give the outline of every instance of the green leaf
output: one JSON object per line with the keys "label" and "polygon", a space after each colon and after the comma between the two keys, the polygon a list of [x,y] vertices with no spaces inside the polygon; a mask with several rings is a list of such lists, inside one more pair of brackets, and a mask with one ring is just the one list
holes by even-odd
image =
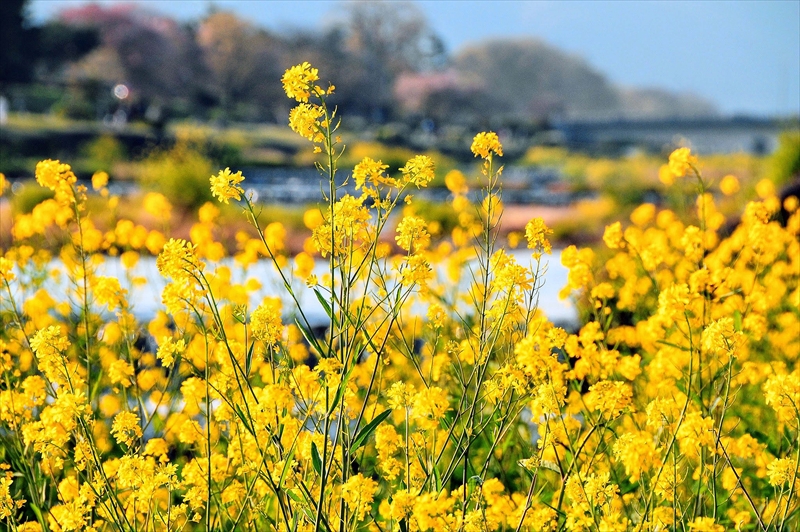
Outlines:
{"label": "green leaf", "polygon": [[333,401],[330,405],[327,412],[326,416],[331,416],[339,405],[347,388],[347,385],[354,369],[356,368],[354,363],[347,372],[343,376],[339,384]]}
{"label": "green leaf", "polygon": [[735,331],[740,332],[742,331],[742,315],[740,311],[735,309],[734,314],[734,325]]}
{"label": "green leaf", "polygon": [[561,470],[558,465],[554,462],[546,460],[541,460],[538,466],[538,467],[551,470],[560,474],[561,474]]}
{"label": "green leaf", "polygon": [[312,458],[312,464],[315,471],[318,475],[322,476],[322,460],[315,442],[312,442],[311,450]]}
{"label": "green leaf", "polygon": [[246,356],[245,365],[245,375],[249,377],[252,364],[252,359],[254,350],[255,342],[252,342],[249,348]]}
{"label": "green leaf", "polygon": [[255,432],[251,425],[249,421],[246,417],[240,405],[235,403],[234,404],[234,410],[237,416],[242,422],[245,427],[251,435],[255,436]]}
{"label": "green leaf", "polygon": [[278,484],[278,488],[283,486],[283,482],[287,473],[291,467],[292,459],[293,461],[293,456],[295,451],[295,447],[293,446],[289,453],[285,456],[283,469],[282,469]]}
{"label": "green leaf", "polygon": [[301,323],[299,319],[295,319],[295,323],[305,339],[312,348],[314,348],[321,357],[325,357],[325,351],[323,350],[315,336],[308,330],[306,326]]}
{"label": "green leaf", "polygon": [[284,491],[289,497],[290,498],[296,502],[300,503],[304,502],[302,498],[291,490],[292,489],[288,489]]}
{"label": "green leaf", "polygon": [[368,438],[385,419],[391,414],[391,410],[387,409],[382,412],[360,430],[353,440],[352,445],[352,451],[356,450],[365,444]]}
{"label": "green leaf", "polygon": [[319,291],[317,288],[313,288],[313,291],[318,300],[323,307],[328,317],[335,323],[336,320],[333,314],[332,308],[327,301]]}
{"label": "green leaf", "polygon": [[31,504],[30,507],[33,511],[39,523],[43,524],[47,523],[40,508],[35,504]]}

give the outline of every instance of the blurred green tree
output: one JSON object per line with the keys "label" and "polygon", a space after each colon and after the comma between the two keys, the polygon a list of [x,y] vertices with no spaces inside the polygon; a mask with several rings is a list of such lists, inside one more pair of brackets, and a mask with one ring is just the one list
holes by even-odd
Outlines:
{"label": "blurred green tree", "polygon": [[1,0],[0,5],[0,91],[8,84],[28,82],[32,78],[33,70],[33,62],[37,48],[30,43],[35,42],[36,32],[26,21],[26,9],[28,0]]}

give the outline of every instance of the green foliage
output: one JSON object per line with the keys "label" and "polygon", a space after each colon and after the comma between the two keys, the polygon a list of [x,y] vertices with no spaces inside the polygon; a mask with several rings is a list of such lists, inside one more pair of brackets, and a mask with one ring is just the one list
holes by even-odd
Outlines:
{"label": "green foliage", "polygon": [[192,144],[182,141],[167,150],[154,150],[143,162],[141,176],[142,184],[164,194],[173,205],[188,209],[197,208],[212,198],[209,187],[209,179],[212,173],[213,166],[211,160]]}
{"label": "green foliage", "polygon": [[779,187],[785,185],[800,174],[800,130],[784,132],[779,139],[779,145],[777,149],[768,160],[768,177]]}
{"label": "green foliage", "polygon": [[13,212],[17,214],[26,214],[32,212],[35,206],[44,201],[54,197],[54,192],[40,186],[34,182],[23,184],[20,190],[11,196],[11,203]]}
{"label": "green foliage", "polygon": [[458,215],[451,203],[441,203],[415,199],[412,208],[416,214],[430,223],[438,224],[439,234],[450,234],[454,228],[458,226]]}
{"label": "green foliage", "polygon": [[[256,212],[260,224],[265,225],[276,222],[282,223],[287,229],[300,230],[305,230],[303,219],[303,214],[307,208],[295,206],[285,206],[276,204],[262,206]],[[236,218],[241,218],[241,212],[237,209]]]}
{"label": "green foliage", "polygon": [[100,170],[109,171],[116,162],[127,159],[127,152],[124,145],[115,137],[109,134],[105,134],[83,145],[82,152],[83,156],[87,158],[86,167],[92,172]]}

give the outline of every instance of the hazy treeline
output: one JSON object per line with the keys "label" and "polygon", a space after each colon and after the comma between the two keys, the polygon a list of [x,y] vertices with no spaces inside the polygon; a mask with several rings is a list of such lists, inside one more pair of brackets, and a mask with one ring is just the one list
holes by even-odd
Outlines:
{"label": "hazy treeline", "polygon": [[[129,4],[102,6],[94,4],[63,10],[58,17],[34,28],[25,23],[25,0],[4,0],[0,86],[11,98],[13,109],[56,112],[78,118],[101,118],[123,109],[128,117],[159,123],[166,119],[190,116],[218,120],[282,122],[288,110],[277,81],[288,66],[305,60],[324,67],[321,78],[338,80],[335,102],[340,112],[372,122],[431,119],[431,124],[454,123],[467,124],[506,117],[535,122],[551,118],[696,116],[715,113],[712,104],[691,96],[616,87],[581,58],[561,52],[536,40],[498,40],[476,44],[451,53],[415,4],[363,2],[342,5],[338,17],[319,31],[295,30],[276,33],[254,25],[231,12],[210,10],[204,19],[184,24],[154,12]],[[125,85],[114,97],[113,87]]]}

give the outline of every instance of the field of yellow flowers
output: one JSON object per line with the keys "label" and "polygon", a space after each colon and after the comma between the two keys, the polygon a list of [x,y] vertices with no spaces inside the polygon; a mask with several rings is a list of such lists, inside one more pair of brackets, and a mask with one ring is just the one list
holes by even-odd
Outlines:
{"label": "field of yellow flowers", "polygon": [[[433,241],[426,221],[405,209],[416,191],[434,178],[432,159],[416,155],[398,170],[366,156],[348,173],[360,196],[344,194],[337,113],[326,104],[334,86],[318,87],[319,73],[306,62],[287,70],[282,80],[287,95],[298,102],[289,117],[291,129],[310,141],[330,182],[321,207],[305,214],[314,232],[299,255],[286,255],[281,224],[259,225],[258,208],[243,190],[243,174],[225,168],[209,180],[215,198],[240,205],[258,237],[241,242],[233,261],[224,262],[226,246],[214,238],[218,207],[205,204],[187,242],[119,220],[115,230],[103,232],[92,225],[84,191],[68,164],[47,159],[36,166],[36,179],[56,195],[13,221],[14,245],[0,256],[0,524],[11,531],[279,530],[287,532],[558,531],[795,531],[800,529],[800,367],[800,211],[795,196],[781,203],[773,194],[749,204],[735,227],[715,208],[715,197],[738,186],[733,176],[717,183],[704,179],[698,159],[686,148],[674,151],[660,176],[673,189],[697,199],[683,216],[645,203],[625,222],[606,227],[603,250],[565,248],[560,256],[570,275],[562,295],[583,301],[585,320],[574,334],[554,326],[538,308],[551,232],[539,218],[529,221],[523,240],[529,252],[510,252],[518,239],[500,240],[502,148],[496,133],[478,133],[471,149],[482,162],[482,202],[471,204],[466,183],[452,174],[447,182],[459,223],[447,240]],[[136,298],[148,283],[131,273],[146,252],[158,255],[156,267],[168,281],[160,295],[165,308],[144,324],[135,315]],[[265,259],[272,264],[284,297],[269,296],[252,306],[250,297],[263,283],[249,268]],[[325,331],[313,325],[300,299],[309,293],[325,312]],[[101,276],[103,263],[116,254],[126,274]],[[62,278],[63,298],[47,290],[52,276]],[[96,174],[92,185],[102,193],[108,176]],[[56,257],[46,250],[53,240],[65,243]],[[231,264],[245,273],[235,282]]]}

